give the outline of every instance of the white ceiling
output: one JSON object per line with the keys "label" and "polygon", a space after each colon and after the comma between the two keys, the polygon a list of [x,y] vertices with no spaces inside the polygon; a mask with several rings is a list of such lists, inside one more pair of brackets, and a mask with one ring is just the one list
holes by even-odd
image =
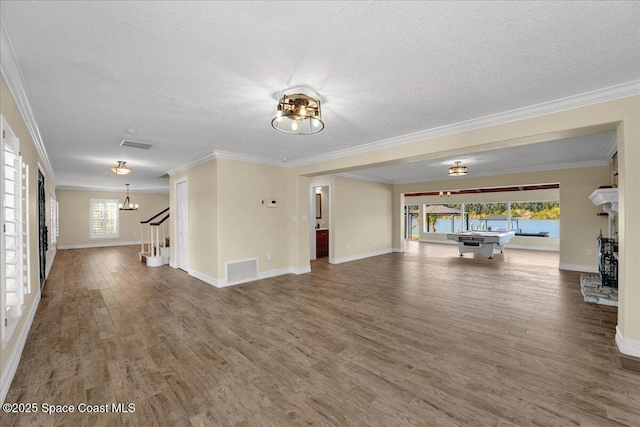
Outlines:
{"label": "white ceiling", "polygon": [[[167,188],[168,180],[159,178],[166,172],[216,150],[296,162],[303,159],[638,80],[640,76],[640,2],[132,2],[2,1],[0,5],[4,24],[20,64],[38,125],[59,185],[111,188],[130,182],[133,189]],[[270,127],[278,93],[293,86],[307,86],[322,96],[325,130],[314,136],[283,135]],[[118,146],[125,138],[155,143],[148,152]],[[126,160],[134,172],[125,178],[107,171],[119,160]],[[496,151],[482,160],[490,164]],[[547,159],[555,157],[551,143]],[[126,129],[136,129],[136,135],[127,134]]]}
{"label": "white ceiling", "polygon": [[469,168],[466,177],[475,177],[544,170],[559,169],[570,167],[577,167],[607,165],[611,155],[616,152],[610,148],[615,146],[615,132],[611,131],[597,134],[527,145],[473,153],[460,157],[448,157],[397,165],[386,166],[355,171],[344,175],[393,183],[423,182],[460,179],[457,177],[448,177],[448,168],[458,161]]}

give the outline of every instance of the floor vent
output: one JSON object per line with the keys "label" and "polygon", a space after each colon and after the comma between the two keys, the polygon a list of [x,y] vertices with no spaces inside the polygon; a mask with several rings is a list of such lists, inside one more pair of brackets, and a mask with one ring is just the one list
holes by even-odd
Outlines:
{"label": "floor vent", "polygon": [[120,144],[122,146],[137,148],[146,150],[152,147],[154,145],[150,143],[149,143],[127,140],[123,140]]}
{"label": "floor vent", "polygon": [[229,284],[253,279],[257,279],[258,275],[258,258],[248,260],[232,262],[227,263],[227,276]]}

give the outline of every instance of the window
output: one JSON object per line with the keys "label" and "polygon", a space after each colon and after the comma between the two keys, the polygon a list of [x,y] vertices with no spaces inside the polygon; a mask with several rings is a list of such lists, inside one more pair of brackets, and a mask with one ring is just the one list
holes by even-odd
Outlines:
{"label": "window", "polygon": [[461,231],[463,226],[461,218],[462,213],[460,204],[444,204],[440,205],[425,205],[425,220],[423,226],[423,231],[426,233],[432,232],[447,233],[457,232]]}
{"label": "window", "polygon": [[469,217],[469,230],[503,231],[508,230],[507,222],[508,208],[508,203],[474,203],[465,205],[465,209]]}
{"label": "window", "polygon": [[58,204],[55,194],[51,193],[50,198],[50,240],[53,244],[57,242],[57,237],[59,234],[58,211]]}
{"label": "window", "polygon": [[536,237],[559,237],[560,219],[560,206],[558,201],[548,201],[544,202],[516,202],[511,203],[512,228],[518,235]]}
{"label": "window", "polygon": [[0,241],[0,311],[2,315],[2,322],[0,328],[3,348],[9,340],[24,310],[24,295],[30,293],[30,263],[28,213],[29,196],[27,176],[29,172],[28,165],[24,164],[19,151],[19,140],[13,133],[4,119],[0,116],[2,132],[2,144],[0,148],[0,192],[2,199],[2,237]]}
{"label": "window", "polygon": [[90,213],[91,217],[90,226],[90,238],[94,239],[107,238],[119,238],[119,217],[118,200],[114,199],[90,199]]}

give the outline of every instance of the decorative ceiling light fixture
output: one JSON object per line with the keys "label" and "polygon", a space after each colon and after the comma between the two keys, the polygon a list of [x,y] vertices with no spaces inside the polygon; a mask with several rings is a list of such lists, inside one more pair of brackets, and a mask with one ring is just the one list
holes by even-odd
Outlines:
{"label": "decorative ceiling light fixture", "polygon": [[321,101],[305,94],[298,93],[290,95],[283,95],[278,104],[276,114],[271,123],[274,129],[285,133],[301,135],[308,135],[320,132],[324,127],[321,111]]}
{"label": "decorative ceiling light fixture", "polygon": [[127,191],[127,195],[124,201],[124,203],[120,203],[119,206],[119,210],[124,210],[128,211],[133,210],[138,210],[140,205],[131,203],[129,195],[129,185],[131,184],[126,184],[127,188],[126,193]]}
{"label": "decorative ceiling light fixture", "polygon": [[448,197],[450,197],[452,192],[448,191],[446,193],[442,191],[439,192],[439,197],[442,197],[446,195]]}
{"label": "decorative ceiling light fixture", "polygon": [[112,172],[119,175],[125,175],[130,174],[132,170],[126,166],[126,162],[124,161],[118,161],[118,165],[112,168],[111,169]]}
{"label": "decorative ceiling light fixture", "polygon": [[449,167],[448,172],[449,176],[459,176],[466,175],[467,173],[467,168],[466,166],[462,166],[460,165],[461,161],[456,161],[454,166]]}

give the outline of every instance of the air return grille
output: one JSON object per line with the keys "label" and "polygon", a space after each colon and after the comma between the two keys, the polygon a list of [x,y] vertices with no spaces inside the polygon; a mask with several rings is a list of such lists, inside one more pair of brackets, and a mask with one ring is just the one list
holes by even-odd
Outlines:
{"label": "air return grille", "polygon": [[146,150],[152,147],[153,145],[154,144],[143,142],[127,140],[123,140],[120,144],[122,146],[137,148]]}
{"label": "air return grille", "polygon": [[246,260],[227,263],[227,278],[229,284],[256,279],[257,279],[258,275],[258,258]]}

